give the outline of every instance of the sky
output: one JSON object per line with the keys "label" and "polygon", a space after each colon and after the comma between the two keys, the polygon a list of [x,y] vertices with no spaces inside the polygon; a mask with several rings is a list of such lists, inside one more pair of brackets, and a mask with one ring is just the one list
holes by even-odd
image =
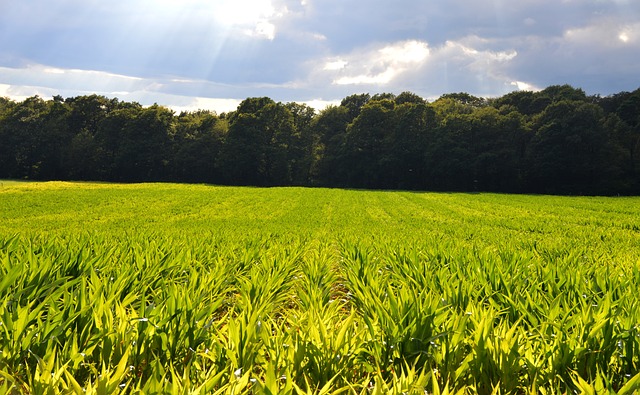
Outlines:
{"label": "sky", "polygon": [[568,84],[592,94],[606,95],[640,88],[640,0],[109,0],[0,0],[0,95],[19,101],[31,95],[70,97],[95,93],[148,105],[156,103],[178,110],[208,109],[220,112],[232,111],[244,98],[267,96],[277,101],[305,103],[320,109],[351,94],[411,91],[431,101],[445,93],[464,92],[483,97],[497,97],[516,90],[539,90],[551,85]]}

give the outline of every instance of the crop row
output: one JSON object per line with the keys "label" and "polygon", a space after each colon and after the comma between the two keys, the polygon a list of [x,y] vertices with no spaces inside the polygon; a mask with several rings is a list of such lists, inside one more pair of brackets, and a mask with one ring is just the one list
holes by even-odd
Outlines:
{"label": "crop row", "polygon": [[164,234],[128,235],[118,238],[86,233],[68,237],[9,236],[0,238],[0,390],[27,393],[358,393],[564,393],[568,391],[633,393],[640,386],[640,333],[637,291],[640,273],[636,264],[612,265],[590,260],[588,247],[546,252],[462,246],[436,237],[407,245],[392,241],[315,240],[303,237],[257,237],[249,239],[170,237]]}

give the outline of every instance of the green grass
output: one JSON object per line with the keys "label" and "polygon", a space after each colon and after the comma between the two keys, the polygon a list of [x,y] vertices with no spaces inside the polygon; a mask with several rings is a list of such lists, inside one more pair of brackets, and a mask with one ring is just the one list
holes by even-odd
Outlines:
{"label": "green grass", "polygon": [[16,186],[17,185],[27,183],[31,181],[15,180],[10,180],[0,179],[0,188]]}
{"label": "green grass", "polygon": [[0,190],[0,391],[12,393],[353,393],[632,393],[640,388],[640,302],[640,198],[565,197],[486,194],[385,192],[292,188],[242,188],[168,184],[6,183]]}

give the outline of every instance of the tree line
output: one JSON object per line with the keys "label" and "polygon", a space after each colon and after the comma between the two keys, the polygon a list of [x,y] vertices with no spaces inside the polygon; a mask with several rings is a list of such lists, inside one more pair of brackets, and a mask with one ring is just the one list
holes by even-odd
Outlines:
{"label": "tree line", "polygon": [[204,110],[178,113],[159,105],[147,106],[94,95],[46,100],[36,96],[18,102],[0,97],[0,178],[42,180],[72,180],[134,182],[155,181],[263,186],[286,186],[290,185],[356,188],[449,191],[481,191],[564,194],[640,194],[640,89],[604,97],[586,95],[584,91],[567,85],[549,87],[539,92],[517,91],[490,100],[463,93],[447,94],[430,103],[410,91],[399,94],[356,94],[344,98],[341,103],[318,112],[305,104],[276,102],[266,97],[245,99],[234,112],[218,114]]}

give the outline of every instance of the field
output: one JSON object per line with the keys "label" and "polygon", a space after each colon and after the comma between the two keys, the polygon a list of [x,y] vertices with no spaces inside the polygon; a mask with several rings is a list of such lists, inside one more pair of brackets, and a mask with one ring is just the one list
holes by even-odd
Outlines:
{"label": "field", "polygon": [[640,387],[640,198],[620,198],[390,192],[293,188],[239,188],[196,185],[3,182],[0,191],[0,393],[58,394],[166,393],[275,394],[348,394],[635,393]]}

